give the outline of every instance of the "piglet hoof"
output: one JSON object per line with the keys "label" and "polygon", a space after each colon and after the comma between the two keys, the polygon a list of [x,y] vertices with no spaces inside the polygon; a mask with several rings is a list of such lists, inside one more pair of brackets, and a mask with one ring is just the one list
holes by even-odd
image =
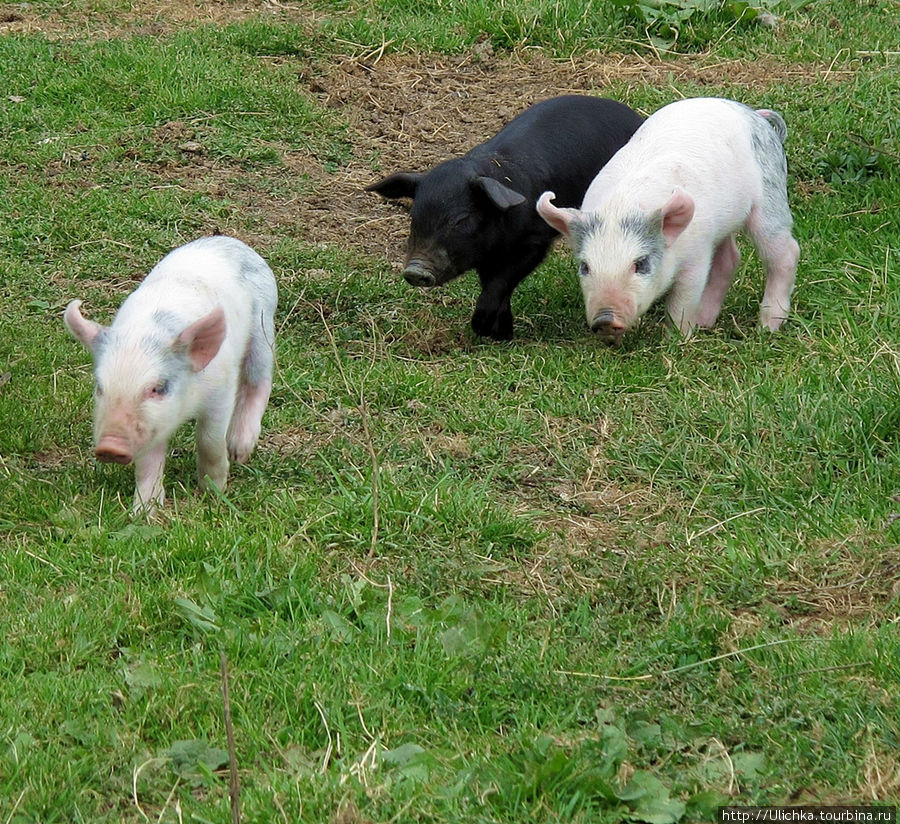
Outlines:
{"label": "piglet hoof", "polygon": [[478,335],[496,340],[511,340],[513,336],[513,318],[509,312],[492,315],[477,309],[472,318],[471,323],[473,331]]}
{"label": "piglet hoof", "polygon": [[203,474],[199,481],[200,488],[205,492],[223,492],[226,488],[228,479],[227,475],[214,478],[207,474]]}
{"label": "piglet hoof", "polygon": [[201,453],[198,457],[197,474],[199,485],[202,490],[224,491],[228,482],[229,464],[224,443],[222,451],[211,455]]}
{"label": "piglet hoof", "polygon": [[471,319],[471,327],[476,335],[488,337],[491,335],[491,331],[493,327],[493,316],[489,316],[488,313],[482,310],[476,310]]}
{"label": "piglet hoof", "polygon": [[243,465],[248,463],[253,448],[236,447],[229,450],[229,457],[232,463]]}
{"label": "piglet hoof", "polygon": [[146,505],[134,505],[131,511],[131,515],[133,519],[144,519],[150,521],[157,520],[158,511],[156,506],[152,504],[148,504]]}
{"label": "piglet hoof", "polygon": [[513,337],[513,320],[511,312],[501,312],[497,318],[494,334],[495,339],[500,340],[511,340]]}
{"label": "piglet hoof", "polygon": [[261,429],[259,425],[255,426],[246,420],[237,425],[233,431],[229,432],[227,439],[227,447],[229,459],[234,463],[243,464],[247,463],[258,441]]}
{"label": "piglet hoof", "polygon": [[760,319],[760,325],[773,333],[779,330],[786,318],[787,313],[783,310],[776,308],[769,308],[767,307],[762,309]]}
{"label": "piglet hoof", "polygon": [[255,446],[256,440],[255,438],[250,442],[242,442],[229,445],[229,458],[233,463],[242,464],[247,464]]}
{"label": "piglet hoof", "polygon": [[132,518],[137,519],[142,519],[153,522],[160,520],[159,507],[163,506],[165,502],[165,498],[162,492],[158,497],[144,502],[136,493],[131,511]]}

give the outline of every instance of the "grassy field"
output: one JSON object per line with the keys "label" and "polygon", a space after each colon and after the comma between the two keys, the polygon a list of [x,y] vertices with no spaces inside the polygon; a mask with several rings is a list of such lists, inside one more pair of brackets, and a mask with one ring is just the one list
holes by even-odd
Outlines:
{"label": "grassy field", "polygon": [[[898,803],[900,796],[900,396],[900,16],[896,0],[772,2],[775,22],[740,17],[745,4],[592,2],[408,0],[212,3],[38,0],[0,6],[0,547],[0,824],[143,822],[709,822],[720,804]],[[363,105],[336,105],[328,93],[335,66],[386,73],[415,52],[454,66],[482,61],[487,80],[507,78],[470,109],[520,105],[514,78],[534,75],[537,57],[557,73],[559,91],[607,61],[619,70],[602,92],[648,113],[679,96],[722,95],[781,110],[789,125],[790,194],[802,253],[793,316],[775,337],[755,328],[763,272],[749,247],[717,328],[683,341],[653,312],[617,352],[603,347],[587,331],[572,258],[561,248],[515,293],[516,338],[508,344],[475,339],[466,329],[477,289],[472,274],[430,293],[408,288],[395,269],[400,256],[376,252],[381,225],[405,225],[402,212],[351,192],[390,170],[391,135],[362,134]],[[64,332],[60,310],[78,296],[92,317],[107,321],[128,291],[172,247],[218,230],[247,240],[269,261],[279,279],[278,374],[259,449],[221,496],[198,494],[191,426],[178,433],[165,477],[170,504],[154,523],[128,517],[134,473],[94,462],[91,446],[91,369],[87,353]],[[227,661],[241,817],[232,818],[221,664]],[[413,153],[434,135],[402,134]],[[387,223],[348,214],[358,208],[380,210]]]}

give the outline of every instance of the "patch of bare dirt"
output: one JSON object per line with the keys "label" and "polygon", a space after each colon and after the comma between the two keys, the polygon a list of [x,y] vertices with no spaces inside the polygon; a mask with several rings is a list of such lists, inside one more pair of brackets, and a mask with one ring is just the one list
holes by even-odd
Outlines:
{"label": "patch of bare dirt", "polygon": [[766,96],[767,89],[778,82],[811,83],[828,70],[818,66],[783,64],[768,59],[723,61],[706,55],[663,60],[635,55],[594,54],[563,61],[552,60],[538,51],[496,56],[486,43],[464,55],[400,54],[365,56],[327,64],[301,64],[298,71],[298,93],[312,98],[349,124],[350,157],[339,169],[310,150],[282,150],[283,169],[247,170],[215,160],[205,155],[202,126],[177,120],[160,126],[154,135],[161,146],[177,149],[181,161],[161,163],[154,169],[166,184],[228,197],[240,204],[241,225],[207,227],[239,235],[264,247],[286,232],[310,242],[332,244],[390,260],[399,270],[409,225],[406,204],[385,201],[364,188],[394,170],[424,171],[485,141],[531,104],[559,94],[578,93],[623,97],[609,87],[655,86],[671,89],[671,99],[678,99],[682,85],[734,86],[733,96],[761,105],[778,105]]}
{"label": "patch of bare dirt", "polygon": [[513,507],[548,536],[537,545],[534,552],[503,565],[493,576],[496,582],[527,595],[535,594],[545,596],[550,604],[564,593],[583,592],[588,593],[609,587],[608,578],[599,579],[592,570],[598,558],[604,555],[616,556],[623,566],[633,557],[648,547],[663,546],[667,537],[665,523],[659,521],[649,528],[639,547],[632,537],[623,536],[622,523],[649,518],[654,513],[667,508],[650,490],[636,486],[628,489],[609,484],[575,492],[581,499],[581,508],[574,506],[569,494],[570,484],[564,483],[556,501],[538,494],[539,501],[532,503],[527,493],[520,494],[520,501]]}
{"label": "patch of bare dirt", "polygon": [[308,157],[287,156],[286,162],[312,179],[313,191],[298,207],[300,220],[312,237],[327,242],[350,243],[365,252],[386,257],[399,265],[409,224],[404,208],[362,190],[381,176],[398,170],[425,171],[441,161],[460,154],[490,137],[529,105],[552,96],[569,93],[605,94],[611,86],[653,86],[671,88],[673,100],[679,98],[679,87],[687,83],[713,86],[734,85],[734,96],[773,106],[778,102],[766,99],[766,90],[776,83],[811,83],[828,70],[818,66],[783,64],[767,59],[726,61],[708,56],[662,60],[634,55],[594,54],[559,62],[537,52],[498,56],[485,44],[459,56],[400,54],[353,59],[302,73],[302,91],[315,97],[324,106],[336,109],[351,124],[353,159],[336,175],[310,166]]}
{"label": "patch of bare dirt", "polygon": [[884,547],[884,535],[861,536],[860,542],[871,546],[873,551],[857,554],[846,547],[822,547],[820,553],[805,554],[794,564],[791,579],[766,582],[769,599],[783,614],[786,622],[809,631],[831,632],[834,627],[868,616],[875,621],[880,607],[900,597],[900,547]]}
{"label": "patch of bare dirt", "polygon": [[[623,566],[647,551],[655,551],[669,539],[669,527],[663,514],[680,506],[681,502],[672,494],[658,492],[649,486],[635,484],[624,486],[610,481],[605,472],[604,446],[599,444],[589,449],[590,464],[583,476],[575,480],[558,477],[547,471],[547,456],[543,449],[535,448],[532,461],[519,454],[524,471],[517,488],[515,508],[548,536],[536,546],[536,552],[522,559],[521,564],[506,570],[503,576],[505,583],[527,592],[541,592],[552,600],[564,592],[590,592],[609,585],[607,580],[599,581],[591,570],[602,555],[614,556]],[[625,526],[637,523],[648,524],[639,536]],[[563,423],[551,422],[551,428]]]}
{"label": "patch of bare dirt", "polygon": [[41,34],[52,39],[109,39],[125,35],[162,35],[170,33],[185,25],[226,24],[249,19],[278,20],[297,22],[302,13],[302,21],[314,22],[314,12],[306,8],[270,0],[246,0],[239,2],[220,0],[156,0],[152,3],[135,3],[128,9],[118,9],[113,13],[61,4],[49,11],[34,7],[28,3],[0,3],[0,35],[7,33],[24,34]]}
{"label": "patch of bare dirt", "polygon": [[894,754],[878,751],[870,741],[869,749],[864,761],[864,780],[860,788],[862,798],[873,801],[895,801],[900,793],[900,764]]}
{"label": "patch of bare dirt", "polygon": [[331,824],[372,824],[371,820],[362,814],[355,804],[351,801],[347,801],[342,804],[332,817]]}

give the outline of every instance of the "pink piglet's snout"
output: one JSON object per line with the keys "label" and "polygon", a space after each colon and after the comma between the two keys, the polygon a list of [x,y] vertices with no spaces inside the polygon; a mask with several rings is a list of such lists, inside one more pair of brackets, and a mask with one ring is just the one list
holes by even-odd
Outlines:
{"label": "pink piglet's snout", "polygon": [[98,441],[95,450],[95,455],[99,461],[106,463],[129,464],[133,459],[132,451],[129,443],[126,438],[118,435],[107,434],[102,436]]}
{"label": "pink piglet's snout", "polygon": [[590,323],[591,331],[595,333],[605,342],[611,345],[619,345],[627,328],[626,324],[621,320],[611,308],[603,308],[594,316]]}

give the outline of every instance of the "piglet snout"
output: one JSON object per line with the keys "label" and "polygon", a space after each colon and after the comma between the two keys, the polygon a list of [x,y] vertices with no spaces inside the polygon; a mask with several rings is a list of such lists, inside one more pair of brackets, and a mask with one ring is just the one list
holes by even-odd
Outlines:
{"label": "piglet snout", "polygon": [[435,275],[422,260],[413,259],[408,261],[402,274],[406,281],[411,285],[421,287],[430,287],[436,285]]}
{"label": "piglet snout", "polygon": [[106,463],[128,464],[132,461],[133,457],[127,441],[123,437],[112,435],[106,435],[101,438],[95,449],[95,455],[99,461]]}
{"label": "piglet snout", "polygon": [[626,329],[626,325],[616,318],[614,311],[611,309],[602,309],[593,319],[591,323],[591,330],[599,335],[604,342],[613,345],[619,345]]}

